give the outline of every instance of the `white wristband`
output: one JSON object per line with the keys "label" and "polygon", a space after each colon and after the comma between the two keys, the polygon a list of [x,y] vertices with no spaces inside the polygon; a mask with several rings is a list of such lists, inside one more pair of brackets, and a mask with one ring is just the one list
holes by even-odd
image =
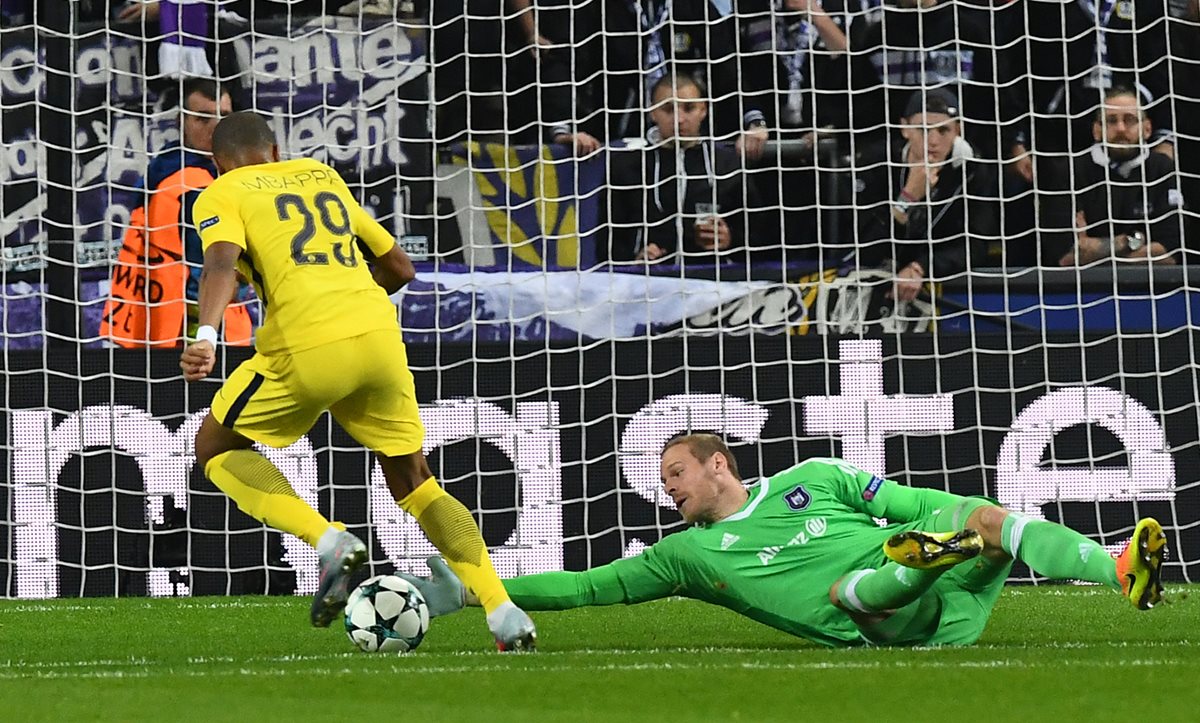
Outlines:
{"label": "white wristband", "polygon": [[218,332],[212,325],[202,325],[197,330],[195,339],[197,342],[204,341],[208,341],[215,347],[218,341]]}

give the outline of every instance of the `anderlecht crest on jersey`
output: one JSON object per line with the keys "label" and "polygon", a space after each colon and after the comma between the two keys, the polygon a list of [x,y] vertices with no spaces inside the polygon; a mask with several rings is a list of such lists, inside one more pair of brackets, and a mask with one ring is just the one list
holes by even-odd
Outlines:
{"label": "anderlecht crest on jersey", "polygon": [[798,511],[806,509],[811,503],[812,498],[803,485],[798,485],[784,496],[785,501],[792,510]]}

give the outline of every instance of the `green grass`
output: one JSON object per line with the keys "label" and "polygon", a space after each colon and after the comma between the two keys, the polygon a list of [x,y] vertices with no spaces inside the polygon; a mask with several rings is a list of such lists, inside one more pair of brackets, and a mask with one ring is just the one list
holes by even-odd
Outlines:
{"label": "green grass", "polygon": [[646,605],[537,614],[541,650],[532,656],[495,654],[479,610],[436,620],[420,650],[405,656],[368,655],[354,650],[340,629],[316,630],[307,627],[307,600],[271,598],[124,599],[120,600],[0,601],[0,720],[338,720],[350,717],[402,721],[910,721],[1173,721],[1200,721],[1200,596],[1140,614],[1107,590],[1074,586],[1007,589],[980,644],[968,649],[828,649],[815,647],[722,610],[690,601],[670,600]]}

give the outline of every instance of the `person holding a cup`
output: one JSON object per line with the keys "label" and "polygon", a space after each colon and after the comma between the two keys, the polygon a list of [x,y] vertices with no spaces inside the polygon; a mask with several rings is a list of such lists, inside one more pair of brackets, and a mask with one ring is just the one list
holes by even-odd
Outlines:
{"label": "person holding a cup", "polygon": [[707,265],[749,262],[747,246],[767,246],[777,244],[766,224],[751,224],[752,209],[760,206],[758,193],[744,171],[743,161],[732,143],[722,144],[707,136],[705,130],[709,101],[702,81],[686,74],[667,74],[653,86],[650,116],[653,123],[646,146],[616,150],[611,153],[608,246],[600,251],[614,261],[635,261],[681,265]]}

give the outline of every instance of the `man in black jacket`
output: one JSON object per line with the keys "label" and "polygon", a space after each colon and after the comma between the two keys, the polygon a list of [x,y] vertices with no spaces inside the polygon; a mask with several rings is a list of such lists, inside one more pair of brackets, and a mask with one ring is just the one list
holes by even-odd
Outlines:
{"label": "man in black jacket", "polygon": [[902,0],[881,5],[876,12],[861,14],[850,27],[851,54],[860,59],[853,66],[853,123],[857,131],[871,133],[895,119],[908,97],[921,87],[955,87],[968,141],[978,156],[997,158],[1001,125],[1011,123],[1028,105],[1028,95],[1015,81],[1022,66],[1028,67],[1020,40],[1022,5],[981,0]]}
{"label": "man in black jacket", "polygon": [[606,0],[582,4],[601,14],[597,28],[602,30],[603,47],[595,58],[601,63],[592,76],[599,113],[582,124],[583,129],[609,141],[640,136],[644,131],[642,112],[652,94],[652,86],[673,69],[701,79],[713,98],[707,127],[716,138],[733,142],[752,160],[761,156],[767,135],[762,112],[743,97],[738,70],[739,55],[738,18],[731,4],[709,0]]}
{"label": "man in black jacket", "polygon": [[1138,91],[1145,102],[1154,104],[1147,110],[1155,122],[1154,145],[1169,144],[1156,150],[1170,154],[1172,138],[1167,33],[1163,0],[1029,0],[1025,5],[1025,41],[1015,46],[1031,68],[1037,68],[1012,90],[1030,99],[1032,112],[1027,121],[1017,124],[1008,142],[1006,157],[1013,160],[1018,173],[1029,183],[1034,183],[1033,158],[1028,154],[1084,150],[1090,143],[1090,118],[1109,88],[1125,85]]}
{"label": "man in black jacket", "polygon": [[1106,92],[1103,106],[1096,112],[1092,130],[1095,145],[1073,159],[1068,177],[1055,176],[1046,180],[1055,193],[1046,198],[1044,220],[1048,232],[1042,235],[1042,260],[1045,265],[1074,266],[1105,258],[1134,259],[1159,256],[1159,262],[1176,263],[1172,253],[1180,248],[1180,192],[1173,162],[1166,154],[1152,152],[1149,145],[1154,130],[1135,90],[1127,87],[1115,87]]}
{"label": "man in black jacket", "polygon": [[961,136],[958,99],[945,88],[915,91],[906,104],[902,133],[905,142],[897,151],[859,159],[858,185],[860,189],[858,207],[866,210],[860,216],[857,262],[860,267],[891,266],[897,272],[893,297],[902,302],[915,299],[927,281],[941,281],[967,270],[985,242],[999,240],[995,175],[987,165],[974,160],[970,146]]}
{"label": "man in black jacket", "polygon": [[705,90],[699,80],[684,74],[668,74],[653,86],[652,127],[648,147],[610,151],[609,248],[599,251],[614,261],[636,260],[705,263],[746,262],[746,246],[776,246],[776,234],[771,234],[771,224],[756,224],[753,232],[749,229],[752,210],[760,206],[758,194],[743,170],[741,157],[732,146],[713,143],[704,127],[708,114]]}

